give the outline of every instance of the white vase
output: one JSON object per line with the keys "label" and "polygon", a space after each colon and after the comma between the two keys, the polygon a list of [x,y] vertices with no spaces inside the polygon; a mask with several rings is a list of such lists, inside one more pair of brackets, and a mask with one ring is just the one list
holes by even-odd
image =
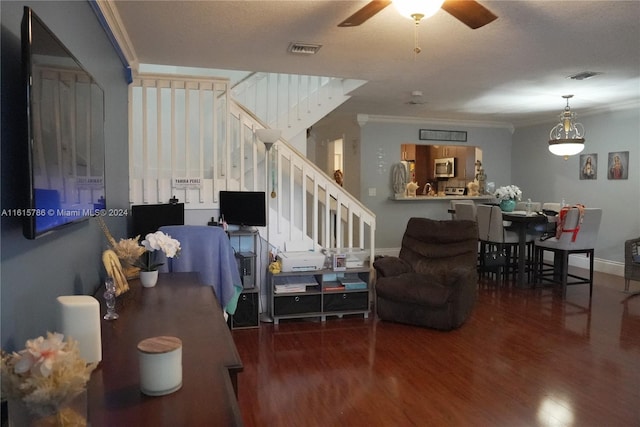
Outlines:
{"label": "white vase", "polygon": [[143,287],[153,287],[157,284],[158,276],[158,271],[156,270],[154,271],[140,271],[140,281]]}

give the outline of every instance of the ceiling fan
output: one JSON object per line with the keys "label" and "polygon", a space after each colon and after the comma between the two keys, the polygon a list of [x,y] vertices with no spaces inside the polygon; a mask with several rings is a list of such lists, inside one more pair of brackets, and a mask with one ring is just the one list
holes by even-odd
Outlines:
{"label": "ceiling fan", "polygon": [[[496,15],[474,0],[445,0],[440,7],[469,27],[473,29],[479,28],[497,19]],[[362,24],[392,3],[392,0],[373,0],[368,3],[349,17],[340,23],[337,27],[349,27],[358,26]],[[415,13],[409,12],[409,16],[416,20],[416,22],[425,17],[429,17],[421,13]],[[421,3],[428,3],[428,0],[421,0]],[[437,11],[437,7],[433,12]]]}

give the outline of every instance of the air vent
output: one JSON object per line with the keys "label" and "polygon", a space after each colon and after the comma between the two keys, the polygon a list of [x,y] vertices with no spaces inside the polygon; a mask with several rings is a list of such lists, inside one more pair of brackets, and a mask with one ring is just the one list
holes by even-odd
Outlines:
{"label": "air vent", "polygon": [[598,75],[602,74],[601,72],[586,71],[582,72],[567,77],[570,79],[577,80],[585,80],[595,76]]}
{"label": "air vent", "polygon": [[306,43],[294,42],[289,45],[288,52],[295,54],[312,55],[318,52],[322,45]]}

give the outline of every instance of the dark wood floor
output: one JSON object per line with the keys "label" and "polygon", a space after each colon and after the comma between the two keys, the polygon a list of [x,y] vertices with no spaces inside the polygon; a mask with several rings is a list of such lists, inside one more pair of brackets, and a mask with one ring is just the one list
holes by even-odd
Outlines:
{"label": "dark wood floor", "polygon": [[[246,426],[597,426],[640,426],[640,295],[632,298],[622,292],[624,282],[620,277],[596,273],[596,283],[590,305],[587,285],[569,287],[566,301],[553,289],[515,289],[482,282],[477,307],[468,322],[456,331],[444,332],[380,321],[375,317],[330,318],[324,323],[314,320],[281,321],[279,325],[264,323],[257,329],[233,330],[233,336],[245,368],[239,375],[239,403]],[[632,281],[632,289],[639,290],[640,284]]]}

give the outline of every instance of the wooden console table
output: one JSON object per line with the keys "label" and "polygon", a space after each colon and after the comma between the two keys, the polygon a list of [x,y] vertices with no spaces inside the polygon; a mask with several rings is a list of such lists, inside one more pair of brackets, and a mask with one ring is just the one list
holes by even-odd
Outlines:
{"label": "wooden console table", "polygon": [[[101,320],[103,360],[92,374],[88,389],[88,411],[91,426],[157,426],[202,425],[239,426],[243,425],[237,401],[237,374],[243,367],[221,309],[211,287],[200,284],[196,273],[168,273],[160,275],[157,286],[145,289],[136,281],[130,284],[131,290],[117,298],[116,310],[120,316],[116,321]],[[183,384],[180,390],[164,396],[150,397],[140,393],[137,343],[143,339],[161,335],[176,336],[182,340]],[[106,312],[101,288],[96,294],[101,304],[101,315]]]}

